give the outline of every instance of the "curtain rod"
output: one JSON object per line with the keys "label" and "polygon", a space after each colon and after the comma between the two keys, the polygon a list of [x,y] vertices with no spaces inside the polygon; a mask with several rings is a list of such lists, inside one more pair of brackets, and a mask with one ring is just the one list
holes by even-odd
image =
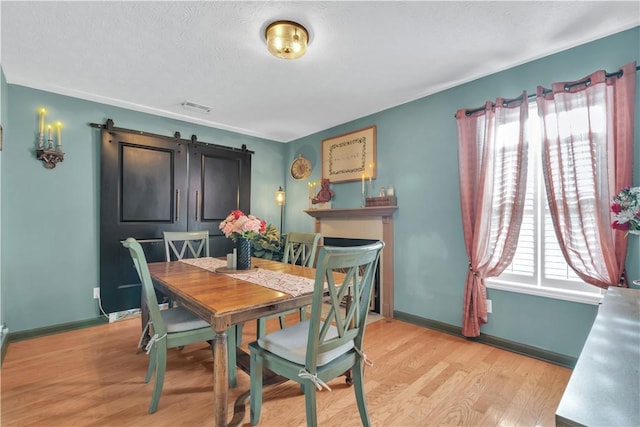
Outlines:
{"label": "curtain rod", "polygon": [[[590,84],[591,78],[587,78],[584,80],[569,84],[565,84],[564,89],[567,90],[579,85],[584,84]],[[469,109],[465,110],[465,115],[469,116],[474,113],[484,110],[485,108],[484,106],[473,109]],[[605,73],[605,77],[608,78],[616,76],[616,77],[620,78],[623,73],[622,69],[621,69],[613,73]],[[504,101],[503,106],[507,106],[511,102],[513,102],[520,99],[520,97]],[[538,95],[534,93],[527,96],[528,99],[534,98]],[[543,90],[543,95],[552,91],[549,89]],[[636,66],[636,71],[640,70],[640,66]],[[492,103],[492,106],[495,106],[495,103]],[[454,119],[456,115],[454,112]]]}

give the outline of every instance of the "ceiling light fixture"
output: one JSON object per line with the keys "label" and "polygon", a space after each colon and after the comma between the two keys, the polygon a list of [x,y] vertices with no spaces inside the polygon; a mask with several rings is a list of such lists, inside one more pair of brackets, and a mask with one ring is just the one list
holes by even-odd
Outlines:
{"label": "ceiling light fixture", "polygon": [[308,32],[302,25],[291,21],[276,21],[267,26],[265,33],[267,45],[269,52],[278,58],[287,59],[296,59],[302,57],[305,53],[309,39]]}

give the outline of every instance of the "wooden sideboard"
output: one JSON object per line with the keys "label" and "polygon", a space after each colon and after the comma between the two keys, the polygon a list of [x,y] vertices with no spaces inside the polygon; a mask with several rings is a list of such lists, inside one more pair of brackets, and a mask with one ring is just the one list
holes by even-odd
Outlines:
{"label": "wooden sideboard", "polygon": [[640,290],[611,287],[603,298],[595,320],[556,412],[556,426],[640,426]]}

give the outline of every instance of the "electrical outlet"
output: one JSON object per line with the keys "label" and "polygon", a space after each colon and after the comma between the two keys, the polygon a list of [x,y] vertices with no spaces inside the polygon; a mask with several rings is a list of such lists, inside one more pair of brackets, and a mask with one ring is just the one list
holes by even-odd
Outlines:
{"label": "electrical outlet", "polygon": [[100,297],[100,288],[98,287],[94,287],[93,290],[93,298],[95,299],[99,299]]}
{"label": "electrical outlet", "polygon": [[487,299],[486,302],[487,313],[492,313],[492,300]]}

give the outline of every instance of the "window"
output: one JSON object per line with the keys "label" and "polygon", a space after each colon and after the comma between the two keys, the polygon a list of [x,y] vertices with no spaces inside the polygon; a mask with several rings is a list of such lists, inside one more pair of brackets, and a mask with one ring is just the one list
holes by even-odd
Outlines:
{"label": "window", "polygon": [[600,300],[603,293],[601,289],[583,282],[568,265],[565,260],[557,240],[548,208],[541,163],[541,146],[540,123],[535,102],[529,104],[529,118],[525,129],[529,142],[527,186],[523,219],[516,252],[511,263],[500,276],[486,280],[487,287],[581,302],[597,304]]}

